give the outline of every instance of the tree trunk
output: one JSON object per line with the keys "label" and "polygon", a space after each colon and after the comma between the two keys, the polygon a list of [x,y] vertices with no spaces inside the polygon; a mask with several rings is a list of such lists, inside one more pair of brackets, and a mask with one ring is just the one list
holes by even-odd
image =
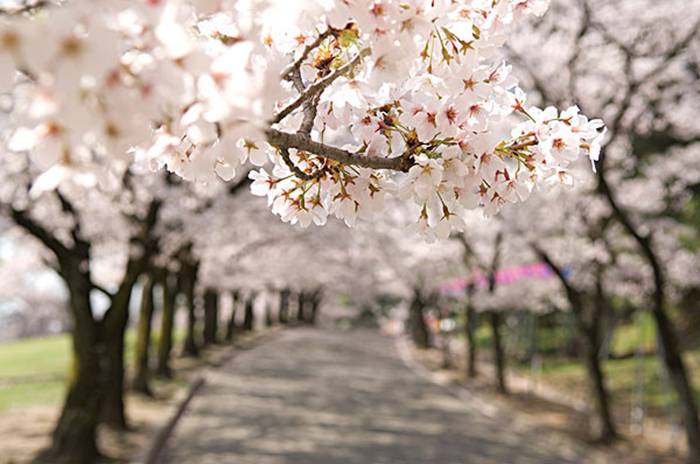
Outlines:
{"label": "tree trunk", "polygon": [[271,305],[268,300],[268,302],[266,302],[265,311],[265,323],[266,327],[272,327],[273,323],[272,309]]}
{"label": "tree trunk", "polygon": [[600,363],[600,355],[602,344],[602,337],[603,321],[611,311],[603,286],[604,272],[602,265],[598,265],[596,271],[595,292],[591,301],[584,299],[584,294],[568,281],[562,269],[542,250],[535,246],[535,251],[550,267],[555,273],[564,288],[572,311],[579,340],[583,346],[580,352],[587,370],[591,393],[596,408],[597,426],[592,428],[593,434],[598,441],[605,443],[610,443],[618,436],[612,418],[610,403],[610,395],[605,386],[604,373]]}
{"label": "tree trunk", "polygon": [[72,333],[72,350],[73,362],[67,392],[62,411],[52,435],[52,446],[37,456],[37,462],[82,464],[92,463],[100,454],[97,446],[96,433],[101,407],[100,371],[101,367],[97,327],[93,319],[88,285],[73,278],[69,283],[70,306],[74,325]]}
{"label": "tree trunk", "polygon": [[102,336],[104,341],[103,356],[103,376],[102,385],[104,393],[104,401],[102,406],[101,421],[114,428],[125,431],[128,427],[125,411],[124,396],[125,371],[124,362],[124,340],[129,314],[129,305],[133,283],[129,285],[123,284],[120,291],[114,296],[111,305],[100,324],[102,328]]}
{"label": "tree trunk", "polygon": [[585,332],[583,338],[584,345],[583,349],[584,361],[588,374],[591,391],[595,404],[597,416],[597,423],[592,434],[597,440],[603,443],[609,443],[615,440],[617,436],[610,409],[610,397],[605,385],[604,377],[599,356],[599,337],[591,330]]}
{"label": "tree trunk", "polygon": [[283,289],[280,293],[280,297],[278,315],[278,319],[281,324],[287,324],[289,320],[289,303],[290,291],[287,289]]}
{"label": "tree trunk", "polygon": [[468,380],[476,378],[478,374],[477,372],[476,359],[477,349],[475,337],[475,334],[477,326],[477,314],[472,305],[469,301],[466,308],[466,317],[464,326],[466,345],[466,371]]}
{"label": "tree trunk", "polygon": [[172,378],[172,370],[170,366],[170,361],[173,342],[173,333],[175,317],[177,290],[173,284],[171,275],[167,271],[162,274],[160,281],[162,292],[163,306],[160,333],[158,344],[158,354],[156,374],[162,377],[168,378]]}
{"label": "tree trunk", "polygon": [[496,311],[489,312],[489,319],[491,327],[493,340],[493,346],[497,387],[499,393],[504,394],[508,393],[505,377],[505,359],[501,336],[502,315]]}
{"label": "tree trunk", "polygon": [[657,328],[658,337],[662,350],[662,356],[672,384],[677,394],[683,413],[683,420],[689,452],[688,457],[689,462],[700,462],[700,423],[697,406],[682,354],[675,329],[667,313],[665,289],[666,285],[666,278],[664,270],[653,246],[653,238],[650,234],[645,235],[638,231],[628,214],[618,203],[614,193],[607,181],[605,166],[605,156],[603,152],[599,161],[598,178],[598,187],[600,191],[607,200],[615,216],[622,225],[638,244],[642,255],[646,260],[651,268],[654,280],[653,313]]}
{"label": "tree trunk", "polygon": [[246,301],[245,305],[244,314],[243,331],[252,331],[254,328],[254,307],[255,295],[252,293]]}
{"label": "tree trunk", "polygon": [[314,299],[311,303],[310,323],[313,325],[317,324],[320,306],[320,300],[318,299]]}
{"label": "tree trunk", "polygon": [[196,357],[200,354],[196,340],[196,326],[197,322],[196,318],[195,293],[197,266],[186,262],[183,266],[183,291],[185,296],[187,311],[187,318],[186,335],[182,355]]}
{"label": "tree trunk", "polygon": [[203,340],[205,346],[218,343],[217,333],[218,335],[218,293],[212,288],[205,289],[204,298],[204,317]]}
{"label": "tree trunk", "polygon": [[424,319],[424,306],[419,297],[414,297],[409,310],[409,324],[413,341],[416,346],[420,348],[428,348],[431,346],[430,335]]}
{"label": "tree trunk", "polygon": [[144,279],[137,331],[137,336],[135,354],[135,370],[132,385],[133,390],[148,396],[152,396],[152,391],[149,384],[149,378],[150,376],[149,367],[152,325],[152,321],[154,310],[154,299],[153,294],[155,282],[155,277],[149,273]]}
{"label": "tree trunk", "polygon": [[235,336],[236,320],[235,320],[239,298],[239,293],[236,291],[231,291],[231,299],[232,303],[231,312],[229,320],[227,324],[226,337],[226,341],[232,343],[234,340]]}
{"label": "tree trunk", "polygon": [[683,423],[685,428],[688,447],[688,462],[693,463],[700,462],[700,426],[696,403],[679,346],[675,331],[662,305],[653,311],[657,327],[661,353],[670,379],[677,393],[683,416]]}
{"label": "tree trunk", "polygon": [[298,296],[297,297],[297,315],[296,320],[299,322],[304,322],[305,320],[305,295],[303,292],[299,292]]}

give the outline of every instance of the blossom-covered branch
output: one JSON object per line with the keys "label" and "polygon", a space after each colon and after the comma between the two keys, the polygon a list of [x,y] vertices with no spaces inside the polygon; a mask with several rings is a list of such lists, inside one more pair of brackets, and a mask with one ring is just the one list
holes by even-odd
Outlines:
{"label": "blossom-covered branch", "polygon": [[587,119],[574,106],[563,111],[529,107],[501,52],[514,24],[529,16],[544,14],[547,0],[392,1],[388,0],[335,2],[308,0],[293,3],[256,0],[226,7],[220,2],[181,0],[123,3],[115,0],[93,3],[73,2],[32,15],[21,15],[0,26],[0,64],[22,70],[22,77],[9,73],[0,77],[0,88],[16,92],[8,149],[28,153],[44,173],[36,183],[35,195],[76,179],[86,182],[105,163],[118,170],[133,162],[151,169],[165,169],[194,182],[234,179],[241,165],[250,163],[263,169],[251,174],[253,193],[267,196],[273,212],[291,223],[324,224],[330,214],[352,225],[359,219],[370,219],[385,212],[385,198],[396,197],[412,206],[416,228],[432,239],[463,229],[466,211],[481,207],[487,215],[496,213],[505,203],[522,201],[540,185],[573,182],[568,166],[582,156],[597,159],[603,123]]}

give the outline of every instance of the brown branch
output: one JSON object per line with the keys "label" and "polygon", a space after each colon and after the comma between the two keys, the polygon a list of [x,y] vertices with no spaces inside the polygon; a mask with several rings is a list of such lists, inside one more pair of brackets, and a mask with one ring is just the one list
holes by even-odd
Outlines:
{"label": "brown branch", "polygon": [[30,217],[27,211],[11,208],[10,213],[12,218],[15,223],[31,235],[37,239],[54,253],[59,261],[60,261],[70,254],[70,250],[42,225]]}
{"label": "brown branch", "polygon": [[370,48],[365,48],[357,54],[354,58],[344,65],[335,70],[334,72],[312,84],[301,94],[297,98],[284,108],[272,119],[271,124],[279,123],[283,120],[308,100],[321,93],[337,79],[347,73],[365,57],[370,53]]}
{"label": "brown branch", "polygon": [[270,128],[266,132],[267,141],[273,146],[280,149],[285,148],[287,149],[292,148],[334,160],[347,165],[352,165],[372,169],[385,169],[405,172],[413,165],[412,158],[403,156],[393,158],[373,157],[352,153],[346,150],[324,144],[312,140],[310,136],[300,133],[289,133]]}
{"label": "brown branch", "polygon": [[314,180],[322,177],[324,173],[322,167],[312,174],[308,174],[301,170],[299,167],[295,165],[290,156],[289,149],[285,147],[282,147],[278,150],[280,151],[280,155],[287,166],[293,172],[295,176],[303,180],[308,181]]}
{"label": "brown branch", "polygon": [[567,279],[563,269],[553,261],[552,257],[535,243],[530,243],[531,248],[552,270],[564,288],[568,299],[575,313],[580,314],[583,308],[581,292],[570,283]]}
{"label": "brown branch", "polygon": [[9,6],[0,6],[0,16],[15,16],[34,12],[38,9],[49,6],[53,3],[46,0],[36,0],[38,1],[26,2],[20,6],[14,8]]}
{"label": "brown branch", "polygon": [[333,30],[329,25],[327,30],[322,33],[310,44],[306,46],[300,57],[283,70],[281,74],[282,79],[287,80],[292,80],[294,74],[300,70],[302,64],[308,57],[311,52],[319,46],[320,46],[323,41],[333,33]]}
{"label": "brown branch", "polygon": [[93,282],[90,282],[92,289],[96,290],[105,295],[107,298],[112,299],[113,297],[112,293],[103,287]]}
{"label": "brown branch", "polygon": [[306,101],[303,108],[304,116],[302,123],[299,129],[299,132],[309,135],[312,131],[317,114],[319,101],[320,99],[320,94],[318,94],[311,99]]}

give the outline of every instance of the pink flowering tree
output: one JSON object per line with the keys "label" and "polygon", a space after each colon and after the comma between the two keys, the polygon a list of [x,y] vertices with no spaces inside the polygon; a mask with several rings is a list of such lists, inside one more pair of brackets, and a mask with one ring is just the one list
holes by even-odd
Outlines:
{"label": "pink flowering tree", "polygon": [[228,5],[211,1],[75,2],[17,17],[3,24],[2,58],[20,72],[19,76],[6,76],[5,88],[16,87],[9,150],[30,151],[43,170],[43,188],[55,187],[95,157],[130,158],[155,169],[163,167],[189,180],[230,179],[243,162],[263,167],[254,174],[253,194],[267,195],[273,212],[289,222],[323,224],[331,214],[350,223],[382,213],[386,196],[400,197],[414,206],[416,225],[428,235],[463,229],[463,211],[481,206],[490,214],[506,203],[522,201],[538,184],[569,182],[568,164],[580,156],[597,157],[602,121],[585,119],[574,106],[562,111],[529,107],[500,51],[515,23],[526,16],[543,14],[547,3],[541,0],[450,2],[325,2],[313,0],[288,4],[261,2]]}
{"label": "pink flowering tree", "polygon": [[554,104],[576,101],[584,110],[599,113],[609,123],[605,146],[598,161],[595,191],[607,204],[613,217],[634,241],[648,271],[650,310],[656,322],[663,360],[680,402],[691,461],[700,459],[700,421],[679,338],[669,313],[674,291],[675,257],[683,257],[683,262],[693,261],[692,251],[679,245],[680,209],[692,207],[693,195],[697,195],[698,178],[697,147],[700,132],[696,107],[690,102],[697,101],[698,35],[700,18],[686,1],[654,2],[605,2],[590,0],[578,2],[562,0],[554,4],[557,10],[567,12],[567,16],[552,21],[553,15],[523,29],[523,40],[511,45],[514,61],[522,66],[529,81],[545,103]]}

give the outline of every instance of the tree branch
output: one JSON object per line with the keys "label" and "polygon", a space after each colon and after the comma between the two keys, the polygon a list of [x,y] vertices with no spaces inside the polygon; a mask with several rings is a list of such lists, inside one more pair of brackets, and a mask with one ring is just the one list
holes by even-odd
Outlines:
{"label": "tree branch", "polygon": [[103,294],[111,300],[113,297],[112,293],[111,293],[103,287],[98,284],[91,282],[90,284],[92,288],[93,289],[98,291]]}
{"label": "tree branch", "polygon": [[281,74],[282,79],[287,80],[291,80],[294,73],[300,69],[302,64],[308,57],[311,52],[319,46],[320,46],[323,41],[333,33],[333,30],[329,25],[327,30],[322,33],[310,44],[306,46],[300,57],[283,70]]}
{"label": "tree branch", "polygon": [[285,147],[280,147],[280,155],[289,169],[293,172],[295,176],[303,180],[308,181],[317,179],[323,176],[323,169],[321,168],[312,174],[308,174],[303,171],[297,166],[294,163],[291,159],[289,152],[289,149]]}
{"label": "tree branch", "polygon": [[371,157],[353,153],[339,148],[313,141],[308,135],[300,133],[289,133],[270,128],[266,131],[267,141],[272,145],[278,148],[292,148],[334,160],[347,165],[352,165],[372,169],[386,169],[406,172],[413,164],[411,158],[402,156],[393,158]]}
{"label": "tree branch", "polygon": [[530,246],[535,253],[551,268],[564,288],[573,311],[575,312],[577,316],[581,315],[583,308],[583,303],[581,299],[581,294],[578,289],[574,288],[566,278],[566,276],[562,268],[558,266],[546,252],[535,243],[530,243]]}
{"label": "tree branch", "polygon": [[52,4],[52,2],[45,0],[38,0],[34,1],[25,2],[21,5],[14,7],[9,5],[5,6],[0,5],[0,16],[15,16],[27,13],[32,13],[41,8],[46,7]]}
{"label": "tree branch", "polygon": [[358,53],[354,58],[344,65],[335,70],[334,72],[312,84],[292,102],[284,108],[272,119],[271,124],[275,124],[280,122],[302,105],[306,101],[314,97],[319,94],[329,86],[336,80],[348,72],[366,56],[372,51],[368,47]]}
{"label": "tree branch", "polygon": [[69,253],[69,249],[61,242],[57,239],[42,225],[30,217],[26,211],[11,208],[11,217],[15,223],[40,241],[55,254],[59,261],[65,258]]}

